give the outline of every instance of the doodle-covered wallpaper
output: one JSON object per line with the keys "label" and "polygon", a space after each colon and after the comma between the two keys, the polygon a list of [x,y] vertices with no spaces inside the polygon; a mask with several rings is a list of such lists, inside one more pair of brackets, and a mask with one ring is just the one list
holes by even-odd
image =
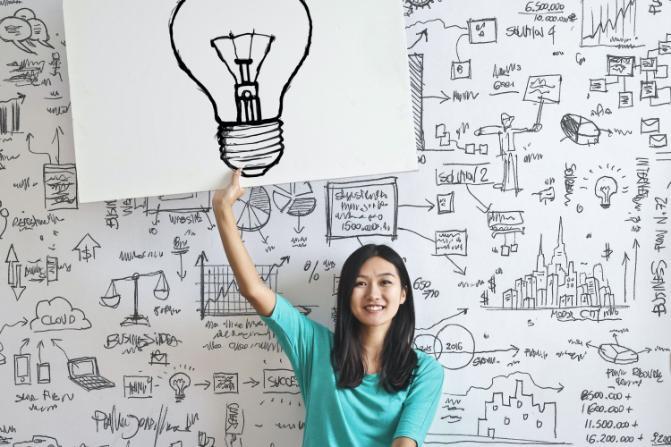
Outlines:
{"label": "doodle-covered wallpaper", "polygon": [[[432,445],[671,445],[670,403],[671,317],[667,310],[671,180],[671,77],[671,3],[667,0],[572,0],[563,2],[471,0],[403,0],[418,171],[340,180],[251,187],[237,204],[238,227],[264,281],[312,319],[332,326],[339,269],[347,255],[362,243],[387,243],[404,255],[411,275],[417,315],[415,347],[435,356],[446,372],[440,405],[426,442]],[[304,411],[296,379],[274,336],[240,295],[219,240],[210,208],[211,192],[79,203],[72,133],[72,119],[61,2],[42,0],[0,0],[0,256],[0,300],[0,445],[82,447],[123,446],[297,446],[302,440]]]}

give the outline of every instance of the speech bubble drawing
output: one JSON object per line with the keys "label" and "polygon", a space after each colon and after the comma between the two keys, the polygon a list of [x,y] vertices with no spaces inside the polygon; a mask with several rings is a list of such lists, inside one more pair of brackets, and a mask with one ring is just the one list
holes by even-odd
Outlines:
{"label": "speech bubble drawing", "polygon": [[34,19],[36,16],[33,10],[32,10],[28,8],[21,8],[14,13],[14,17],[17,17],[25,20]]}
{"label": "speech bubble drawing", "polygon": [[33,49],[37,43],[49,48],[55,48],[48,42],[49,36],[46,24],[41,20],[36,18],[35,14],[30,8],[21,8],[15,12],[13,16],[9,16],[0,20],[0,39],[6,42],[11,42],[18,48],[23,51],[32,54],[37,54]]}
{"label": "speech bubble drawing", "polygon": [[48,43],[49,37],[48,31],[46,25],[42,20],[38,19],[29,19],[28,22],[31,27],[32,32],[30,40],[36,41],[44,46],[48,47],[53,49],[54,47]]}
{"label": "speech bubble drawing", "polygon": [[30,24],[26,20],[15,17],[6,17],[0,21],[0,38],[4,41],[13,43],[18,48],[28,53],[35,54],[31,49],[25,46],[23,42],[31,37],[32,31]]}

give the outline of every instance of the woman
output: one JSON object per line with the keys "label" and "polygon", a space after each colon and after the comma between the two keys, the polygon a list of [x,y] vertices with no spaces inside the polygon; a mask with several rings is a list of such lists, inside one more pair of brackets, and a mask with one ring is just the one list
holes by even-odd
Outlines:
{"label": "woman", "polygon": [[241,293],[257,311],[274,333],[293,366],[305,404],[306,412],[303,446],[316,447],[332,446],[337,447],[413,447],[422,445],[440,399],[443,380],[443,369],[434,358],[421,351],[412,349],[415,325],[412,291],[408,274],[401,257],[389,247],[369,245],[359,248],[344,263],[339,281],[335,333],[301,314],[284,298],[267,287],[260,277],[239,235],[231,205],[245,193],[239,182],[241,171],[237,171],[226,189],[218,191],[213,195],[213,206],[222,242]]}

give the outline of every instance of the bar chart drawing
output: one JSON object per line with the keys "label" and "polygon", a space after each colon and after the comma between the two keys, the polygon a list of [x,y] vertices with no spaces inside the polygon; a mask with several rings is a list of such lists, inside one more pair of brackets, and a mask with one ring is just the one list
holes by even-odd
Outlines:
{"label": "bar chart drawing", "polygon": [[636,22],[637,0],[582,0],[581,47],[590,47],[601,46],[629,48],[639,46],[635,41],[637,40]]}

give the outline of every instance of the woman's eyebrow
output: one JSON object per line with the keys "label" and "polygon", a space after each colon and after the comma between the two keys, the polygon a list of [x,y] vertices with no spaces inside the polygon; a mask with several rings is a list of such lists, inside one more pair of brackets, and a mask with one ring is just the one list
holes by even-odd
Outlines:
{"label": "woman's eyebrow", "polygon": [[[394,273],[390,272],[385,272],[377,275],[376,275],[377,277],[386,276],[396,276]],[[355,278],[369,278],[369,276],[360,274]]]}

